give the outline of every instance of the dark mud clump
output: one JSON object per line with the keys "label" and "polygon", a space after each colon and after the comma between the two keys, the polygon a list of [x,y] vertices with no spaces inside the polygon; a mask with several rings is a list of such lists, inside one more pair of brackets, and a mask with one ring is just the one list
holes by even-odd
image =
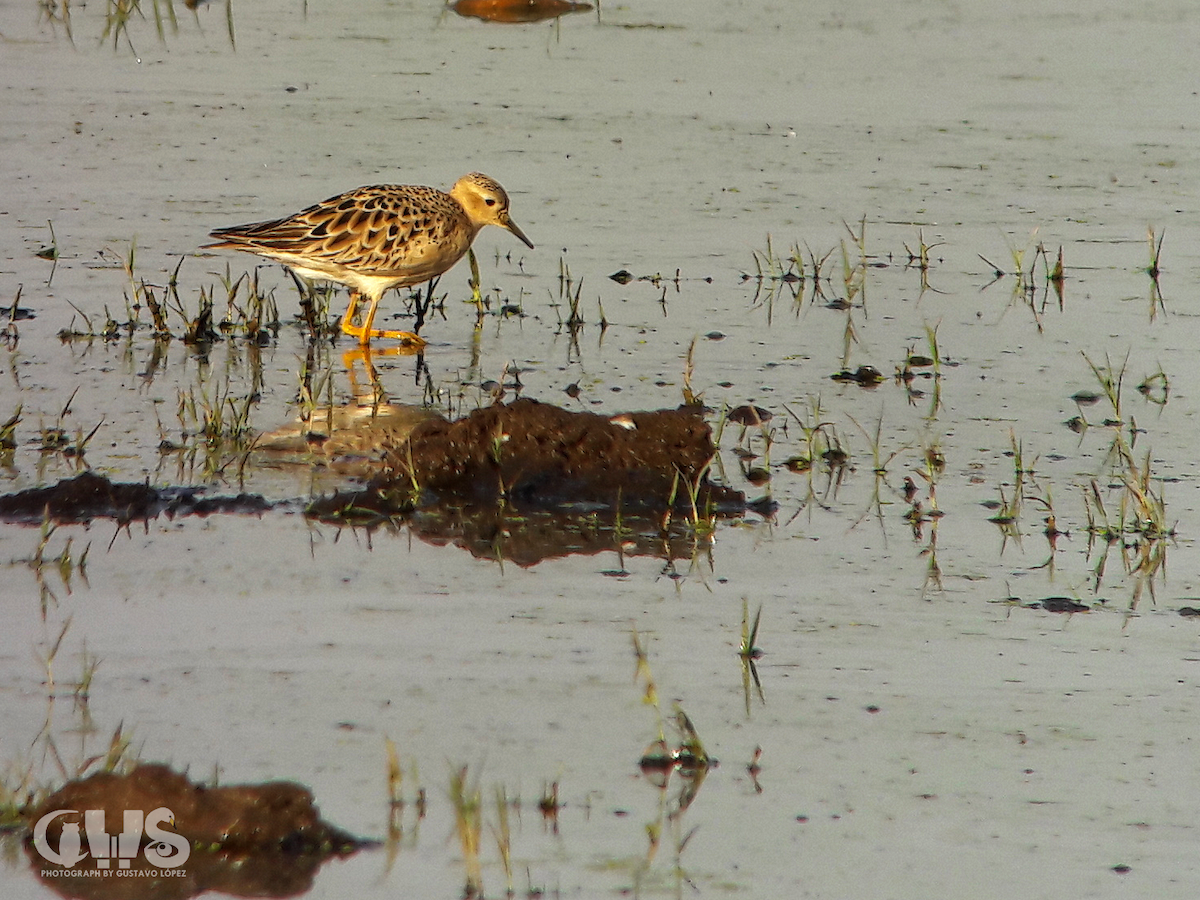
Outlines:
{"label": "dark mud clump", "polygon": [[145,521],[160,515],[206,515],[216,513],[260,513],[272,507],[262,496],[244,494],[232,497],[205,498],[199,488],[154,488],[147,484],[115,483],[103,476],[86,472],[70,479],[66,479],[49,486],[29,489],[0,497],[0,519],[36,525],[45,519],[62,524],[86,523],[98,518],[112,518],[123,524],[138,521]]}
{"label": "dark mud clump", "polygon": [[385,431],[377,442],[381,469],[364,490],[323,497],[309,506],[308,515],[333,524],[394,528],[402,521],[412,533],[433,544],[453,543],[482,558],[505,559],[529,566],[551,557],[612,551],[672,560],[694,556],[715,519],[742,515],[750,509],[742,492],[710,482],[707,469],[716,452],[702,409],[693,407],[602,416],[523,399],[482,409],[454,422],[438,418],[425,421],[396,441]]}
{"label": "dark mud clump", "polygon": [[[310,889],[317,870],[327,858],[352,854],[367,844],[322,821],[310,791],[290,781],[206,788],[160,764],[141,764],[128,774],[100,773],[68,784],[39,804],[27,817],[32,830],[44,816],[63,810],[44,824],[45,845],[55,852],[80,857],[70,866],[47,861],[34,836],[27,841],[27,853],[45,882],[65,896],[97,898],[112,897],[176,898],[213,890],[240,896],[288,896]],[[169,832],[167,842],[181,860],[172,865],[152,865],[146,853],[155,835],[148,827],[138,847],[125,846],[110,858],[103,834],[94,845],[84,810],[103,812],[102,831],[115,836],[125,829],[126,811],[138,811],[162,833]],[[135,872],[165,877],[95,877]],[[151,814],[164,808],[170,816]],[[101,820],[94,812],[93,827]],[[168,839],[177,834],[182,841]]]}
{"label": "dark mud clump", "polygon": [[372,487],[385,490],[420,488],[437,496],[472,502],[494,502],[500,498],[527,508],[552,508],[566,503],[593,502],[635,509],[663,509],[694,494],[702,505],[713,499],[740,500],[742,495],[709,484],[705,472],[716,451],[709,426],[698,406],[610,416],[573,411],[527,399],[482,408],[455,422],[432,420],[415,429],[405,442],[385,452],[383,473],[372,482]]}

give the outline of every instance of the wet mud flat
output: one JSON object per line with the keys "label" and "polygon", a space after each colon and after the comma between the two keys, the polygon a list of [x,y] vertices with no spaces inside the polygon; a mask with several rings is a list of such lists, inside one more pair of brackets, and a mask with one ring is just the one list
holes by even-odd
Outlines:
{"label": "wet mud flat", "polygon": [[112,519],[121,525],[147,521],[161,515],[170,518],[193,515],[205,516],[217,513],[261,514],[274,505],[259,495],[244,494],[228,497],[205,497],[201,488],[156,488],[147,484],[115,483],[103,476],[88,471],[44,487],[33,488],[0,497],[0,518],[10,522],[33,525],[47,521],[57,524],[86,524],[98,518]]}
{"label": "wet mud flat", "polygon": [[[4,495],[64,485],[91,466],[60,513],[118,527],[92,547],[86,578],[67,580],[87,527],[49,525],[45,495],[29,494],[0,534],[5,729],[0,758],[62,783],[41,729],[52,704],[55,748],[82,762],[106,751],[93,742],[124,721],[153,758],[237,784],[295,779],[338,827],[391,840],[394,850],[331,859],[307,890],[312,897],[383,896],[519,895],[984,897],[994,895],[1192,898],[1196,881],[1193,729],[1197,684],[1197,482],[1191,461],[1198,386],[1190,300],[1200,259],[1192,47],[1196,9],[1180,3],[933,7],[819,4],[796,15],[765,4],[627,4],[520,24],[560,3],[244,4],[233,0],[156,24],[148,8],[105,34],[105,6],[50,4],[1,11],[9,85],[4,178],[0,425],[21,406],[14,453],[0,456]],[[257,433],[293,417],[310,350],[293,324],[225,332],[225,307],[263,323],[235,281],[291,310],[295,288],[279,269],[232,270],[193,251],[211,228],[372,182],[438,183],[479,167],[509,186],[538,252],[516,257],[481,241],[486,310],[472,316],[463,273],[451,273],[424,370],[394,359],[379,365],[388,389],[445,417],[427,446],[448,452],[464,410],[488,407],[486,382],[516,368],[529,395],[618,419],[623,410],[675,407],[690,343],[718,452],[706,485],[680,477],[675,503],[638,511],[609,492],[546,510],[512,449],[516,420],[469,423],[470,467],[443,455],[420,472],[400,455],[304,423],[275,463],[247,451],[226,420],[210,458],[190,409],[238,410]],[[5,841],[4,887],[23,899],[53,895],[24,849]],[[663,731],[669,760],[695,761],[695,734],[723,763],[705,776],[672,765],[660,778],[639,765]],[[169,343],[123,324],[172,285]],[[763,499],[742,516],[719,516],[726,487]],[[343,403],[342,369],[324,344],[315,359]],[[482,790],[483,843],[458,821],[476,796]],[[334,483],[342,494],[323,519],[300,514]],[[746,403],[774,415],[736,427],[725,411]],[[390,793],[387,736],[396,740],[404,783]],[[473,471],[485,494],[434,492]],[[207,297],[210,330],[189,328]]]}

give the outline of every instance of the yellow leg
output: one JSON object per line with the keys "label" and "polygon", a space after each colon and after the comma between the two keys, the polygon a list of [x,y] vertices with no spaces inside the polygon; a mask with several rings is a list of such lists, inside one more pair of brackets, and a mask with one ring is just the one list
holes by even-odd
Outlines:
{"label": "yellow leg", "polygon": [[372,338],[380,338],[400,340],[405,346],[420,349],[426,346],[426,341],[418,335],[406,331],[371,329],[380,297],[373,298],[365,315],[363,326],[354,325],[352,321],[362,298],[357,291],[351,291],[351,298],[341,324],[342,331],[358,340],[361,346],[368,346]]}

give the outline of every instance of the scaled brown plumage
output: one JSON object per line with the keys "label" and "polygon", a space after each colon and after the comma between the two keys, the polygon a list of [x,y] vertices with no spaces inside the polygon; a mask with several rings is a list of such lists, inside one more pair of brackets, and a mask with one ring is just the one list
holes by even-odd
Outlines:
{"label": "scaled brown plumage", "polygon": [[[219,241],[205,246],[210,249],[237,249],[281,262],[305,278],[338,282],[351,288],[351,299],[341,324],[342,330],[366,345],[375,337],[395,338],[420,347],[426,342],[417,335],[406,332],[371,329],[379,301],[388,289],[422,284],[450,269],[467,252],[479,231],[486,225],[497,225],[511,232],[532,249],[533,245],[509,216],[509,198],[499,183],[484,174],[472,173],[460,178],[448,193],[423,185],[378,185],[362,187],[328,199],[292,215],[267,221],[214,230],[210,235]],[[352,323],[363,295],[371,302],[360,326]]]}

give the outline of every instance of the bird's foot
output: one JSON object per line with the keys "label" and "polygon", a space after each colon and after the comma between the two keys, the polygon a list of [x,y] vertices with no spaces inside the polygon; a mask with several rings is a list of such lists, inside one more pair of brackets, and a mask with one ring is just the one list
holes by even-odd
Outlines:
{"label": "bird's foot", "polygon": [[426,340],[414,333],[399,330],[367,329],[361,326],[343,323],[342,328],[343,332],[352,337],[356,338],[360,344],[365,347],[374,339],[399,340],[403,347],[418,350],[423,349],[426,345]]}

